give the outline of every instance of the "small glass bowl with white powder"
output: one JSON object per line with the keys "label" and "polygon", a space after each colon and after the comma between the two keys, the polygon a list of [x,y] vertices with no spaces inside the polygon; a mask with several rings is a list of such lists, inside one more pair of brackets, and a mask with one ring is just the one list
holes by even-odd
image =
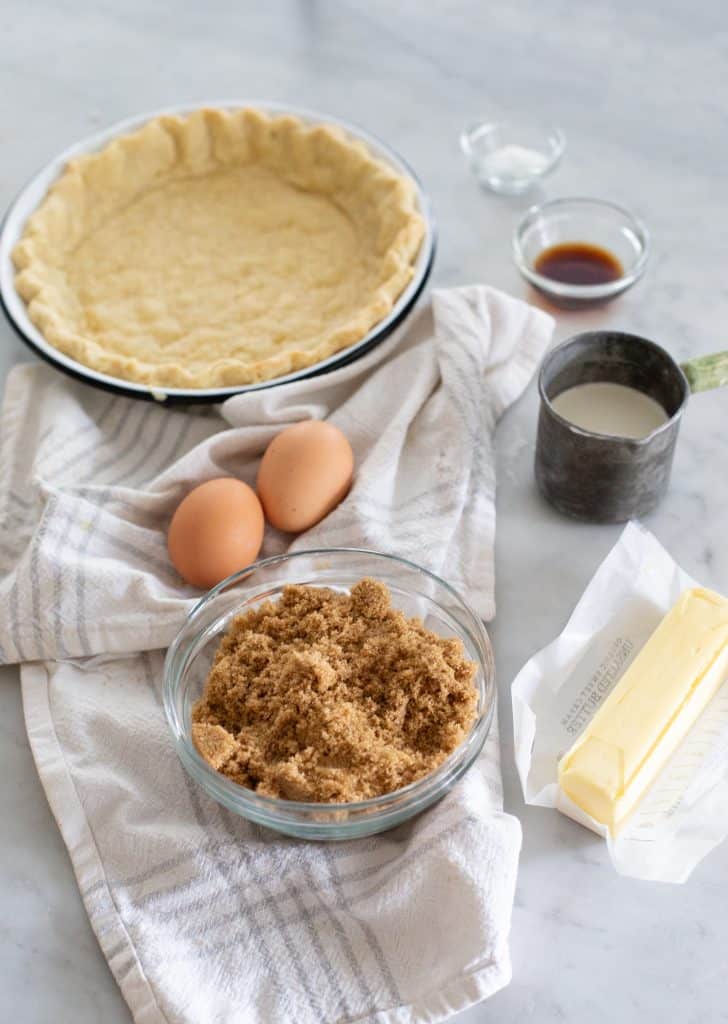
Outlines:
{"label": "small glass bowl with white powder", "polygon": [[515,121],[480,121],[469,125],[461,135],[461,146],[472,172],[480,184],[499,194],[508,195],[517,195],[525,192],[553,170],[560,161],[566,146],[565,136],[558,128],[548,125],[520,125]]}

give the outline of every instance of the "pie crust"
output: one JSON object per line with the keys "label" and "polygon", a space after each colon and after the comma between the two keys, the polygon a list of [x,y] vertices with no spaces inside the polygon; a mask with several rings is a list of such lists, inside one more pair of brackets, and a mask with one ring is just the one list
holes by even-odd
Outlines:
{"label": "pie crust", "polygon": [[200,389],[265,381],[314,364],[363,338],[390,310],[411,278],[424,231],[413,182],[374,157],[363,143],[326,124],[309,125],[293,115],[270,116],[252,109],[230,111],[203,109],[186,116],[161,116],[94,153],[71,160],[29,222],[13,253],[17,290],[28,306],[29,315],[50,344],[85,365],[114,377],[151,384]]}

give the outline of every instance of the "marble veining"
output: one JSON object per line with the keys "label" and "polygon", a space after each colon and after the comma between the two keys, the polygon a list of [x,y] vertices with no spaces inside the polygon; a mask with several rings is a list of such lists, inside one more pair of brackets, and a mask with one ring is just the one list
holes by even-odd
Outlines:
{"label": "marble veining", "polygon": [[[289,0],[267,5],[181,2],[150,5],[137,0],[101,5],[81,0],[62,5],[8,0],[4,8],[0,100],[4,142],[0,181],[2,208],[37,168],[76,138],[132,113],[188,100],[240,96],[287,100],[350,118],[387,139],[415,166],[434,202],[441,233],[434,285],[483,281],[540,303],[521,281],[510,259],[510,232],[525,206],[540,195],[594,194],[622,202],[644,218],[652,234],[652,257],[643,281],[609,307],[558,315],[556,338],[603,325],[653,337],[680,359],[725,347],[728,300],[725,278],[726,142],[725,9],[720,0],[685,6],[677,0],[613,0],[608,4],[522,0],[416,2]],[[533,385],[498,429],[497,617],[491,628],[499,675],[506,807],[523,820],[524,842],[512,931],[513,983],[504,991],[458,1018],[459,1024],[557,1024],[634,1024],[655,1020],[689,1024],[728,1021],[725,976],[728,922],[724,909],[728,846],[711,853],[684,887],[652,885],[618,878],[597,838],[552,811],[524,807],[512,760],[509,684],[522,663],[561,629],[590,576],[617,538],[619,527],[576,524],[559,516],[536,494],[532,471],[537,403]],[[88,926],[67,856],[37,780],[23,730],[16,670],[0,671],[0,879],[0,980],[5,1018],[24,1024],[72,1020],[78,1024],[129,1024],[130,1016]],[[685,568],[706,584],[728,592],[725,510],[728,505],[728,391],[694,396],[684,417],[669,497],[645,522]],[[482,192],[466,171],[457,136],[469,119],[511,112],[555,119],[567,133],[568,147],[562,164],[539,192],[515,200]],[[31,357],[3,322],[0,370]]]}

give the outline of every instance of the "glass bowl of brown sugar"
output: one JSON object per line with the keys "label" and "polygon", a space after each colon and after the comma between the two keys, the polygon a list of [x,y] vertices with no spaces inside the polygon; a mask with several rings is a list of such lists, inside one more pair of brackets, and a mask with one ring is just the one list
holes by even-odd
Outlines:
{"label": "glass bowl of brown sugar", "polygon": [[373,834],[398,826],[442,798],[477,760],[490,729],[495,707],[494,660],[483,622],[452,586],[432,573],[404,559],[361,549],[340,548],[298,552],[262,560],[222,582],[198,602],[167,652],[164,673],[164,706],[178,755],[190,776],[223,807],[253,822],[295,837],[339,841]]}

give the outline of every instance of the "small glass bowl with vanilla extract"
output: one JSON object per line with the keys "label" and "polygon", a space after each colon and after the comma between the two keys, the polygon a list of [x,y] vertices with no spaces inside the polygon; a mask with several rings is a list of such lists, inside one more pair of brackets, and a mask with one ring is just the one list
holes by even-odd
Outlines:
{"label": "small glass bowl with vanilla extract", "polygon": [[567,308],[578,308],[611,300],[631,287],[643,274],[649,254],[648,232],[642,222],[623,207],[609,201],[586,198],[561,198],[531,207],[518,224],[513,238],[513,255],[520,273],[530,284],[555,304]]}

